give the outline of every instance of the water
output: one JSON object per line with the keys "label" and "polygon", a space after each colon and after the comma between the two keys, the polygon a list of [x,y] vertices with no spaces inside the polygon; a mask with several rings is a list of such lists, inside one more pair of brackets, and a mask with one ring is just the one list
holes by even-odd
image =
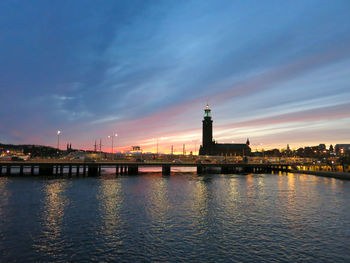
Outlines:
{"label": "water", "polygon": [[35,178],[0,178],[0,262],[65,262],[69,261],[122,262],[150,262],[154,261],[189,262],[336,262],[350,262],[350,182],[307,175],[212,175],[197,176],[193,173],[184,173],[163,177],[159,174],[148,174],[131,177],[117,177],[106,175],[100,178],[45,179]]}

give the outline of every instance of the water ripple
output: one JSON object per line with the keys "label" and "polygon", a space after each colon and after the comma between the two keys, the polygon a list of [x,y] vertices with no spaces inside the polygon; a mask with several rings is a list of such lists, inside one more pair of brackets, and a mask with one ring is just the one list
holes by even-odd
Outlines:
{"label": "water ripple", "polygon": [[16,261],[63,262],[71,261],[114,262],[200,262],[349,262],[350,226],[350,182],[304,175],[208,175],[198,176],[186,173],[168,177],[152,174],[135,177],[115,177],[39,180],[41,179],[0,178],[1,197],[0,202],[0,258],[2,262]]}

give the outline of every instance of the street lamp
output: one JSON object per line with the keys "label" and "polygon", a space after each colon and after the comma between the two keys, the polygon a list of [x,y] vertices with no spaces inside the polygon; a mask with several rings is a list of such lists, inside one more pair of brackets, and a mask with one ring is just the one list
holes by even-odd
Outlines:
{"label": "street lamp", "polygon": [[59,129],[57,132],[57,148],[59,151],[59,136],[61,132]]}
{"label": "street lamp", "polygon": [[118,135],[116,132],[114,135],[110,136],[107,137],[112,139],[112,151],[111,151],[113,155],[113,147],[114,141],[114,137],[117,137]]}

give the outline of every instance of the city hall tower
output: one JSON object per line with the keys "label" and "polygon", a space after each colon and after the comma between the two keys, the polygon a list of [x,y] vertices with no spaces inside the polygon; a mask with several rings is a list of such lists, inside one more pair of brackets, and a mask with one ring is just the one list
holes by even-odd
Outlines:
{"label": "city hall tower", "polygon": [[204,111],[204,118],[202,122],[202,145],[200,146],[199,155],[223,156],[246,156],[250,154],[251,150],[249,145],[250,143],[248,138],[246,142],[241,144],[235,143],[218,143],[213,140],[213,121],[211,115],[211,110],[207,104]]}
{"label": "city hall tower", "polygon": [[206,152],[208,152],[211,147],[213,143],[213,132],[212,127],[213,121],[211,117],[211,111],[209,107],[209,105],[206,105],[204,112],[204,118],[202,122],[202,142],[203,150]]}

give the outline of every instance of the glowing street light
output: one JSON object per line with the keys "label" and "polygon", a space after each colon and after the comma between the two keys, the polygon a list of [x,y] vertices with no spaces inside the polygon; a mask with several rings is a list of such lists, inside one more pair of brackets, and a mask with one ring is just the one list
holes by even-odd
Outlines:
{"label": "glowing street light", "polygon": [[57,148],[59,151],[59,136],[61,132],[59,129],[57,132]]}
{"label": "glowing street light", "polygon": [[111,151],[113,155],[114,138],[115,137],[119,136],[118,135],[116,132],[114,135],[110,136],[107,137],[112,139],[112,151]]}

